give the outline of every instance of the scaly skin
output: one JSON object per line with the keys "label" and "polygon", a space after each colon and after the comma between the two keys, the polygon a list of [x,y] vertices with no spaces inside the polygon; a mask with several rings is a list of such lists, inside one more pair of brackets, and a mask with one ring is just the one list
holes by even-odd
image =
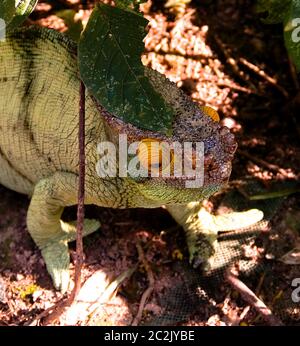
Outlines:
{"label": "scaly skin", "polygon": [[[29,232],[41,251],[47,267],[56,288],[64,292],[68,289],[69,277],[69,256],[67,243],[75,239],[76,229],[76,222],[67,224],[60,220],[64,207],[77,204],[78,176],[78,129],[79,77],[76,56],[76,48],[73,43],[59,33],[46,29],[29,28],[21,30],[13,34],[0,44],[0,183],[9,188],[32,197],[27,216],[27,224]],[[85,203],[114,208],[155,207],[165,205],[177,222],[182,225],[186,232],[192,261],[196,264],[202,262],[208,263],[215,250],[219,219],[202,210],[200,202],[216,191],[226,183],[230,175],[231,163],[236,145],[230,132],[216,124],[172,84],[153,71],[146,71],[153,84],[176,110],[178,114],[174,126],[173,137],[168,139],[160,134],[138,129],[115,118],[103,110],[87,92],[86,97],[86,182]],[[203,140],[209,149],[206,153],[204,186],[200,189],[184,189],[182,179],[151,178],[140,181],[129,178],[99,178],[95,168],[99,158],[96,150],[98,143],[108,140],[117,143],[117,135],[121,133],[126,133],[131,142],[145,138],[157,138],[161,140]],[[226,224],[229,230],[248,223],[244,215],[238,214]],[[97,220],[85,220],[84,235],[92,233],[101,226]],[[251,213],[251,223],[259,220],[263,215],[254,209]],[[190,114],[194,122],[186,130],[183,125],[188,123]]]}

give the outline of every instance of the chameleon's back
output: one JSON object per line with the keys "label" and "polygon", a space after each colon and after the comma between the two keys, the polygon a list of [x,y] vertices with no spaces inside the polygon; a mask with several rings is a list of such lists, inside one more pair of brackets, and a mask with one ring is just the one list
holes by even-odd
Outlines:
{"label": "chameleon's back", "polygon": [[[79,83],[75,45],[62,35],[55,31],[42,28],[30,28],[21,30],[10,35],[5,42],[0,42],[0,183],[12,189],[22,193],[31,193],[36,182],[58,170],[75,172],[78,168],[77,141],[79,93]],[[87,131],[95,122],[102,128],[96,111],[91,99],[87,96]]]}

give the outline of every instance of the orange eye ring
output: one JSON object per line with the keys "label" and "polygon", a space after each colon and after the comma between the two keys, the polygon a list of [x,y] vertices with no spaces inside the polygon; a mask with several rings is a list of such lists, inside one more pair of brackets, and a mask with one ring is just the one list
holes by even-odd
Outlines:
{"label": "orange eye ring", "polygon": [[207,106],[202,106],[200,107],[203,112],[210,117],[213,121],[218,122],[220,121],[220,119],[219,115],[217,111],[211,107]]}
{"label": "orange eye ring", "polygon": [[[159,171],[159,173],[162,173],[168,169],[173,167],[174,159],[174,152],[170,148],[168,143],[160,141],[156,139],[148,138],[141,140],[138,147],[137,154],[141,165],[149,171],[147,172]],[[163,159],[169,157],[169,161],[165,163]]]}

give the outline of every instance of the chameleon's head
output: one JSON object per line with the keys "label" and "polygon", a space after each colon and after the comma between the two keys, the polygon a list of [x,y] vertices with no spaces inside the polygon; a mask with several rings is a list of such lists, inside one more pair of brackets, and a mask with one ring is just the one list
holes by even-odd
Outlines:
{"label": "chameleon's head", "polygon": [[[126,134],[128,145],[135,143],[136,159],[128,165],[129,178],[146,200],[150,201],[148,205],[175,204],[181,204],[203,199],[208,197],[227,183],[230,176],[233,157],[237,147],[234,136],[229,129],[218,124],[219,118],[217,112],[209,107],[200,107],[164,76],[154,70],[146,69],[146,73],[154,87],[163,97],[168,104],[175,110],[176,114],[172,127],[171,136],[167,136],[161,133],[140,129],[131,124],[127,124],[119,119],[103,114],[106,120],[108,136],[118,147],[119,143],[119,134]],[[132,167],[143,168],[143,172],[148,171],[147,177],[135,177],[131,173]],[[128,161],[132,160],[130,154]]]}

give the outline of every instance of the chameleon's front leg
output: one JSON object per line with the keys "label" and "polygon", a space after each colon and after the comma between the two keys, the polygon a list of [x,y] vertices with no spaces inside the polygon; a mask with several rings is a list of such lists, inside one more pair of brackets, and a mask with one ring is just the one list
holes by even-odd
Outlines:
{"label": "chameleon's front leg", "polygon": [[[41,180],[35,187],[27,215],[27,226],[30,233],[36,244],[40,248],[47,267],[47,269],[53,280],[54,286],[58,289],[64,292],[68,289],[69,279],[69,261],[68,242],[76,240],[76,222],[68,223],[61,221],[61,216],[65,207],[77,204],[78,177],[74,174],[70,173],[59,172],[46,179]],[[100,227],[100,223],[95,220],[88,220],[86,219],[84,223],[84,236],[95,231]]]}
{"label": "chameleon's front leg", "polygon": [[203,263],[203,270],[209,270],[213,260],[213,256],[216,250],[218,231],[228,231],[248,227],[263,219],[263,212],[257,209],[253,209],[243,212],[237,212],[215,216],[206,211],[201,202],[192,202],[186,205],[177,205],[167,206],[167,209],[176,221],[182,226],[185,231],[190,257],[190,262],[196,267]]}

